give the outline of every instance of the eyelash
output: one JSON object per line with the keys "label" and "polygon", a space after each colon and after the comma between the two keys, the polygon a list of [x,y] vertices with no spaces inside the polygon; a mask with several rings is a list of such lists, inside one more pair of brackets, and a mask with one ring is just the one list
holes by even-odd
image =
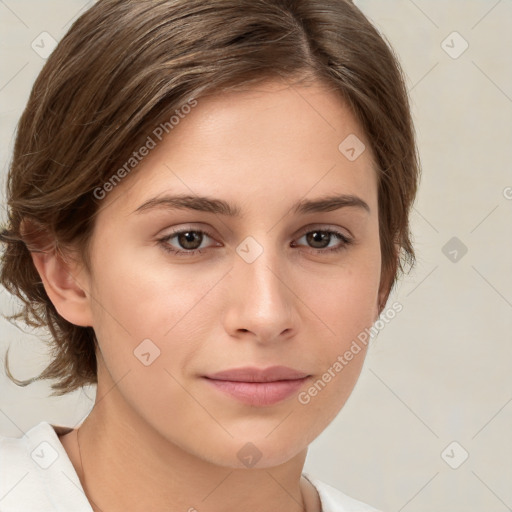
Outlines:
{"label": "eyelash", "polygon": [[[173,238],[181,234],[188,233],[186,232],[200,233],[207,236],[212,239],[215,239],[208,231],[201,229],[184,228],[173,232],[157,240],[165,251],[179,257],[189,257],[201,254],[205,251],[205,249],[181,250],[172,249],[168,242]],[[314,229],[304,232],[298,237],[301,238],[305,235],[316,232],[327,233],[336,237],[342,242],[341,245],[331,248],[318,249],[310,248],[315,254],[331,254],[340,252],[349,246],[354,243],[354,241],[338,231],[330,229]]]}

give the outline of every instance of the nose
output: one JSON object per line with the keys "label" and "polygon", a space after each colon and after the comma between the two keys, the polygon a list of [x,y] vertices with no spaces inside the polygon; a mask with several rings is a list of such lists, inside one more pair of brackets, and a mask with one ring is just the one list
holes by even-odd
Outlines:
{"label": "nose", "polygon": [[298,318],[297,305],[298,299],[293,292],[293,286],[284,261],[276,252],[267,248],[252,262],[236,254],[234,264],[230,274],[230,288],[228,292],[227,304],[224,313],[224,326],[227,332],[232,336],[240,338],[251,338],[261,344],[266,344],[288,339],[296,334]]}

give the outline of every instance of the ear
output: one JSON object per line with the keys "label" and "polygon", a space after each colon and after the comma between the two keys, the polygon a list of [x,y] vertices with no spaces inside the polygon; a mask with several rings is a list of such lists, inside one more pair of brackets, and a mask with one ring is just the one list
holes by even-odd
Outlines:
{"label": "ear", "polygon": [[90,306],[89,282],[90,280],[82,265],[73,258],[66,256],[59,249],[55,240],[46,230],[36,222],[24,220],[20,228],[24,240],[31,253],[32,260],[36,269],[40,276],[46,292],[58,313],[70,323],[80,326],[92,326],[92,314]]}
{"label": "ear", "polygon": [[80,326],[92,326],[92,316],[90,306],[90,296],[83,284],[84,276],[80,272],[77,264],[63,257],[58,250],[54,249],[43,252],[31,252],[32,260],[40,276],[47,294],[59,314],[70,323]]}

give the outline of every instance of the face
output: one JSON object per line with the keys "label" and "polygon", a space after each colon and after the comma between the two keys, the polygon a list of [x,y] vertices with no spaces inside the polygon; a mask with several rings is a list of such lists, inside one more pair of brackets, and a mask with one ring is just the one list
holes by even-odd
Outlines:
{"label": "face", "polygon": [[[112,378],[126,407],[162,437],[195,456],[226,467],[243,467],[241,448],[260,455],[259,468],[281,464],[300,452],[331,423],[351,393],[360,372],[366,349],[360,342],[357,352],[353,341],[377,319],[381,264],[378,223],[377,182],[368,142],[354,118],[338,97],[317,83],[293,88],[274,81],[247,91],[205,97],[154,147],[133,172],[103,198],[91,242],[91,272],[86,276],[94,327],[99,343],[99,387]],[[221,371],[244,368],[264,370],[276,366],[288,367],[288,373],[214,375]],[[356,135],[367,147],[356,159],[360,146],[351,151]],[[339,145],[350,135],[348,147]]]}

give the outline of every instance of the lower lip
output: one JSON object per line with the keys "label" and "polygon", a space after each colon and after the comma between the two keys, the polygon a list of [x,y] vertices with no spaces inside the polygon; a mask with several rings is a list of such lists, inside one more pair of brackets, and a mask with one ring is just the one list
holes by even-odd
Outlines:
{"label": "lower lip", "polygon": [[205,378],[209,383],[217,389],[232,396],[240,401],[249,405],[258,406],[267,406],[276,404],[297,393],[309,377],[306,377],[302,379],[267,382],[243,382],[219,380]]}

